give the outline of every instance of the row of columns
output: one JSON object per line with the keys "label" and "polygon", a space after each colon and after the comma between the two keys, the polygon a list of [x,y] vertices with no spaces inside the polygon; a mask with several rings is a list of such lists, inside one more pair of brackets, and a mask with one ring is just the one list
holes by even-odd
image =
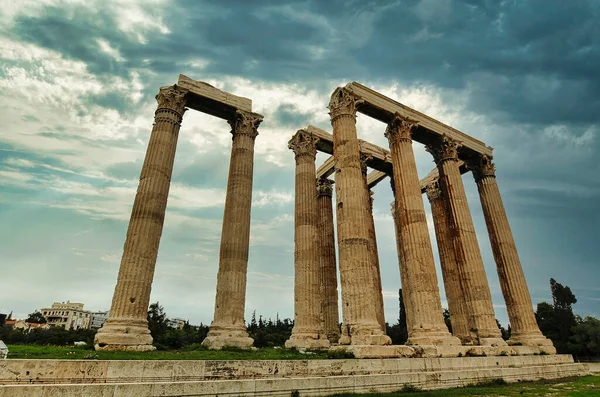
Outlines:
{"label": "row of columns", "polygon": [[[392,186],[395,200],[392,204],[404,301],[406,311],[409,345],[455,346],[462,344],[506,346],[496,323],[489,287],[459,167],[458,154],[461,144],[443,135],[426,146],[439,170],[439,179],[427,186],[426,192],[431,204],[443,277],[452,323],[453,335],[449,332],[444,322],[431,243],[412,145],[412,135],[418,124],[396,114],[388,124],[385,134],[388,140],[393,167]],[[359,151],[356,129],[356,109],[361,103],[347,90],[340,88],[333,93],[329,107],[333,131],[333,148],[335,163],[336,205],[343,322],[339,343],[357,345],[386,345],[392,343],[385,333],[380,271],[372,212],[372,199],[366,180],[366,160]],[[329,212],[319,220],[312,221],[311,213],[318,213],[319,203],[324,203],[331,211],[331,189],[328,190],[328,202],[321,201],[321,188],[317,189],[315,168],[316,140],[310,133],[300,130],[289,143],[296,155],[295,266],[296,272],[295,327],[287,346],[312,347],[324,340],[323,333],[332,344],[338,335],[326,331],[333,308],[337,311],[337,296],[331,295],[331,286],[335,284],[335,255],[330,244],[333,239],[333,220]],[[467,161],[476,181],[512,329],[511,344],[551,346],[551,341],[543,337],[536,323],[530,297],[512,235],[495,180],[494,167],[489,157],[481,156]],[[308,295],[307,279],[312,292],[318,293],[321,319],[308,305],[315,304]],[[307,252],[310,247],[322,257],[321,263]],[[320,290],[312,284],[319,273],[322,277]],[[306,274],[312,268],[313,276]]]}
{"label": "row of columns", "polygon": [[[147,313],[152,283],[164,221],[179,131],[187,102],[188,90],[175,85],[161,87],[156,97],[158,103],[153,126],[133,206],[109,317],[95,337],[95,348],[106,350],[132,350],[141,351],[154,350],[147,320]],[[215,349],[225,346],[250,347],[253,342],[246,332],[244,317],[252,192],[254,145],[258,127],[263,118],[260,114],[237,110],[231,121],[232,145],[221,241],[214,319],[203,345]]]}

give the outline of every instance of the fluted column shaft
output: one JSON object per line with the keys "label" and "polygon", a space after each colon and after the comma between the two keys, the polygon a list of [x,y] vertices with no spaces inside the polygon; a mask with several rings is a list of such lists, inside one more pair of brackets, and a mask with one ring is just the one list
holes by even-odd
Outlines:
{"label": "fluted column shaft", "polygon": [[388,126],[385,134],[389,141],[392,160],[397,220],[398,226],[403,297],[406,309],[409,338],[407,343],[421,345],[457,345],[461,342],[456,338],[451,336],[443,320],[442,310],[433,254],[412,145],[412,130],[417,127],[414,123],[396,114]]}
{"label": "fluted column shaft", "polygon": [[380,266],[373,214],[373,192],[369,189],[367,179],[367,170],[368,172],[367,161],[370,161],[371,156],[366,156],[361,153],[360,155],[361,165],[361,170],[366,193],[369,204],[368,230],[369,238],[369,249],[372,255],[373,271],[376,274],[375,283],[372,287],[377,300],[376,307],[377,305],[377,320],[383,332],[386,332],[383,295],[382,294],[382,287]]}
{"label": "fluted column shaft", "polygon": [[506,214],[496,180],[495,169],[490,157],[483,156],[469,164],[476,181],[486,224],[499,278],[501,288],[505,301],[511,327],[511,337],[508,343],[528,345],[552,346],[552,342],[543,336],[539,328],[534,315],[532,302],[509,223]]}
{"label": "fluted column shaft", "polygon": [[329,343],[323,329],[322,316],[322,296],[321,285],[322,275],[319,257],[317,192],[315,158],[316,160],[316,145],[318,138],[300,129],[289,142],[289,148],[295,152],[296,169],[295,180],[294,264],[295,281],[294,288],[294,326],[290,338],[285,344],[287,348],[296,347],[309,348],[328,347]]}
{"label": "fluted column shaft", "polygon": [[344,317],[350,329],[351,344],[356,345],[384,345],[391,344],[391,339],[382,331],[377,318],[378,299],[372,286],[376,285],[377,276],[375,270],[374,257],[370,251],[369,218],[369,202],[361,171],[358,142],[356,130],[356,99],[344,88],[338,88],[332,95],[329,107],[333,130],[333,149],[336,166],[338,236],[343,303],[343,310],[347,311],[349,307],[353,308]]}
{"label": "fluted column shaft", "polygon": [[464,294],[470,331],[475,343],[486,345],[505,345],[496,322],[490,290],[469,207],[459,167],[457,150],[460,144],[449,138],[443,137],[426,148],[433,154],[439,173],[439,181],[441,190],[446,200],[453,239],[455,253]]}
{"label": "fluted column shaft", "polygon": [[257,129],[262,120],[262,116],[257,114],[238,111],[233,120],[228,121],[232,128],[232,145],[222,229],[216,291],[214,318],[207,337],[203,342],[204,347],[219,349],[225,346],[235,346],[243,348],[248,348],[252,346],[253,340],[247,335],[244,319],[248,256],[249,248],[252,192],[254,154],[255,139],[258,134]]}
{"label": "fluted column shaft", "polygon": [[147,323],[147,313],[160,240],[162,232],[179,130],[185,109],[185,96],[188,91],[176,86],[161,87],[157,97],[158,107],[155,113],[155,121],[151,134],[132,210],[116,286],[113,297],[109,318],[95,338],[96,349],[124,350],[153,350],[152,341]]}
{"label": "fluted column shaft", "polygon": [[317,225],[320,259],[320,265],[323,289],[322,294],[322,305],[323,325],[325,333],[330,343],[338,343],[340,336],[338,301],[337,272],[335,246],[335,241],[332,204],[332,187],[333,181],[326,179],[320,179],[317,181],[318,203],[318,227]]}
{"label": "fluted column shaft", "polygon": [[452,334],[457,337],[464,343],[470,343],[471,341],[465,305],[456,258],[454,250],[452,233],[447,211],[447,204],[437,181],[429,184],[426,189],[427,196],[431,205],[431,208],[443,279],[450,314],[450,318],[452,326]]}

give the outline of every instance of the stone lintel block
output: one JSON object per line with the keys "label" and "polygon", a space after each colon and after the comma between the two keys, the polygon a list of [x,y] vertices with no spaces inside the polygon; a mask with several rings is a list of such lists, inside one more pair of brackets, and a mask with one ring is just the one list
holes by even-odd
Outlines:
{"label": "stone lintel block", "polygon": [[220,350],[227,347],[234,347],[244,349],[253,349],[254,340],[246,335],[235,336],[223,335],[212,335],[206,337],[202,343],[202,346],[214,350]]}
{"label": "stone lintel block", "polygon": [[252,112],[252,102],[250,99],[234,95],[220,90],[204,82],[194,80],[180,73],[177,85],[181,87],[189,90],[186,106],[193,109],[227,120],[232,120],[236,110],[248,112]]}
{"label": "stone lintel block", "polygon": [[517,351],[510,347],[506,345],[504,346],[477,346],[467,347],[466,351],[464,356],[476,356],[474,357],[483,356],[509,356],[518,355]]}

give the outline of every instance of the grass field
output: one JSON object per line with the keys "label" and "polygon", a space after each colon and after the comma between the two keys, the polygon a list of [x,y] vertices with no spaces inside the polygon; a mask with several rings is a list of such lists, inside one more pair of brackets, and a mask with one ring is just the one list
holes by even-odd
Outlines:
{"label": "grass field", "polygon": [[327,359],[327,352],[310,352],[303,354],[295,350],[267,348],[263,348],[252,351],[247,351],[239,349],[230,349],[218,351],[205,349],[198,345],[193,345],[185,349],[168,351],[138,352],[95,351],[88,347],[60,346],[20,345],[9,345],[9,359],[90,359],[113,360],[231,360],[282,360],[305,359]]}
{"label": "grass field", "polygon": [[490,384],[456,389],[452,389],[429,391],[410,391],[410,388],[393,393],[385,394],[342,394],[336,396],[338,397],[354,396],[367,397],[391,397],[395,396],[404,397],[454,397],[477,396],[481,397],[496,396],[510,397],[511,396],[520,396],[577,397],[596,397],[600,396],[600,376],[587,376],[585,377],[559,380],[517,383],[509,384],[497,384],[500,382],[493,382]]}

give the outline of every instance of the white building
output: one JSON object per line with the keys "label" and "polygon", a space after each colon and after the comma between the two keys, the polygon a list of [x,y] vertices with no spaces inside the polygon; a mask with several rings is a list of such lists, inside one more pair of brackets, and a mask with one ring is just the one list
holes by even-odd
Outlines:
{"label": "white building", "polygon": [[98,312],[93,312],[91,313],[91,317],[90,328],[94,329],[98,329],[102,327],[104,323],[108,318],[109,314],[109,311],[96,311]]}
{"label": "white building", "polygon": [[90,327],[91,317],[91,312],[84,310],[84,303],[56,302],[49,308],[42,308],[40,311],[47,321],[48,325],[53,326],[61,326],[68,330],[87,329]]}

